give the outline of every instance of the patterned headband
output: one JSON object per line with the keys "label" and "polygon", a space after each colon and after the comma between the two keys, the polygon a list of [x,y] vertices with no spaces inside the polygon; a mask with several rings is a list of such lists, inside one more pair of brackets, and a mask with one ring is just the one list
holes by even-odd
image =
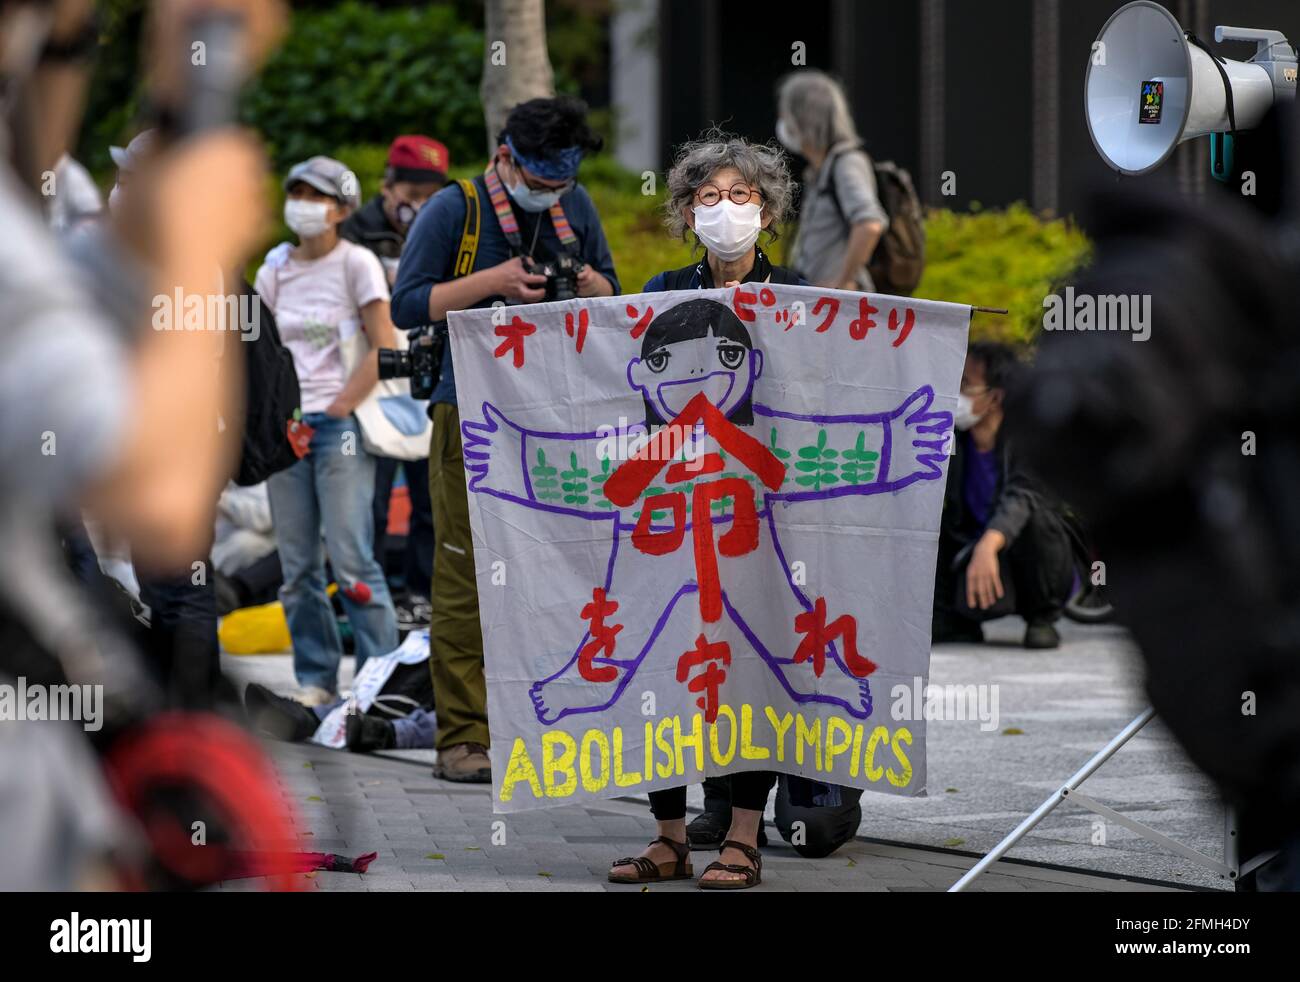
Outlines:
{"label": "patterned headband", "polygon": [[581,147],[575,146],[558,151],[546,158],[534,158],[526,156],[517,151],[511,138],[507,135],[506,143],[515,159],[526,169],[540,178],[553,181],[568,180],[575,177],[584,152]]}

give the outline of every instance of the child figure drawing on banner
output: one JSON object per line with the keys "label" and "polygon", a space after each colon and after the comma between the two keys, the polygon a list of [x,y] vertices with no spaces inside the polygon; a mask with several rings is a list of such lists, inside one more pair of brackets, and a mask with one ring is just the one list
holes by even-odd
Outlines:
{"label": "child figure drawing on banner", "polygon": [[[932,411],[933,389],[922,385],[892,412],[856,415],[810,415],[786,413],[754,402],[751,396],[764,364],[744,325],[729,306],[700,298],[676,305],[653,319],[643,337],[642,354],[627,364],[628,383],[645,401],[647,426],[663,425],[617,468],[597,448],[608,435],[536,432],[519,426],[485,402],[482,420],[461,423],[468,489],[532,508],[612,522],[612,546],[604,583],[596,586],[579,615],[589,626],[563,668],[533,684],[530,693],[539,722],[550,725],[567,715],[603,711],[616,702],[652,650],[678,604],[696,603],[705,627],[729,619],[775,675],[793,701],[834,705],[861,719],[871,715],[872,699],[868,678],[877,666],[860,650],[856,619],[847,612],[829,610],[825,597],[801,590],[778,541],[775,504],[899,491],[918,481],[939,480],[952,414]],[[714,722],[731,657],[730,645],[700,633],[692,650],[664,652],[710,722]],[[775,565],[789,589],[764,599],[763,612],[738,609],[724,584],[766,581]],[[644,637],[628,637],[617,620],[619,589],[633,589],[656,618]],[[770,447],[744,431],[758,420],[781,420],[781,431],[808,437],[792,473],[772,425]],[[693,548],[696,577],[685,582],[665,576],[662,557]],[[831,437],[847,450],[826,449]]]}

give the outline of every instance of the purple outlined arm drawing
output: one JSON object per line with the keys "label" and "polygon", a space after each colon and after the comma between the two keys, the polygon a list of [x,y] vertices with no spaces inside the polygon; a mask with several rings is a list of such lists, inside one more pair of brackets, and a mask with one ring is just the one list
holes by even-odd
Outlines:
{"label": "purple outlined arm drawing", "polygon": [[528,429],[515,424],[490,402],[482,403],[482,420],[466,420],[461,423],[462,447],[469,493],[484,494],[539,510],[594,520],[613,519],[617,513],[600,490],[612,462],[599,459],[598,449],[604,434],[547,432]]}
{"label": "purple outlined arm drawing", "polygon": [[[779,492],[767,494],[768,499],[790,502],[899,491],[918,481],[938,480],[943,477],[942,465],[952,433],[952,413],[933,410],[934,390],[928,384],[917,389],[896,409],[884,413],[809,415],[784,412],[754,403],[755,417],[783,421],[782,438],[798,446],[775,450],[788,458],[791,465],[786,484]],[[832,445],[830,436],[839,437]]]}

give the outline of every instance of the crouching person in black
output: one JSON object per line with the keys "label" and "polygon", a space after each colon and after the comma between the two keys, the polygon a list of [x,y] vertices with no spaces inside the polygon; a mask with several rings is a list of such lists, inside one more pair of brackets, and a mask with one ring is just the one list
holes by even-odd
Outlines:
{"label": "crouching person in black", "polygon": [[[828,856],[857,835],[862,819],[860,800],[864,792],[858,788],[850,788],[781,773],[778,777],[774,808],[775,826],[782,837],[801,857],[817,859]],[[731,821],[731,798],[730,777],[707,778],[703,783],[705,809],[686,828],[691,849],[705,850],[719,847],[726,838]],[[768,845],[764,823],[759,821],[758,844],[760,848]]]}
{"label": "crouching person in black", "polygon": [[932,633],[934,642],[982,642],[981,622],[1016,612],[1028,622],[1023,645],[1028,648],[1056,648],[1060,639],[1054,625],[1067,599],[1074,579],[1071,544],[1057,505],[1024,469],[1011,441],[1003,435],[1005,394],[1020,366],[1014,352],[1005,345],[980,341],[969,347],[955,420],[956,442],[949,466],[939,545]]}

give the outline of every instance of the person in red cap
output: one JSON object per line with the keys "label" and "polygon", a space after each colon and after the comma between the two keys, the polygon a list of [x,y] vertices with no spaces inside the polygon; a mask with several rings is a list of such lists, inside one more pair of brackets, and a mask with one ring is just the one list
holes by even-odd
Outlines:
{"label": "person in red cap", "polygon": [[[398,262],[409,230],[423,204],[448,182],[449,154],[445,145],[424,135],[400,135],[390,145],[381,191],[340,225],[341,236],[374,252],[383,264],[390,286],[395,282]],[[375,559],[384,567],[386,558],[389,504],[398,466],[404,470],[412,508],[402,567],[404,589],[397,590],[394,597],[399,629],[406,631],[429,626],[430,596],[434,543],[434,531],[428,485],[427,459],[406,462],[378,456],[373,510]]]}
{"label": "person in red cap", "polygon": [[383,263],[391,286],[395,280],[398,261],[408,232],[423,204],[446,184],[450,161],[446,145],[425,135],[400,135],[390,145],[381,191],[345,221],[339,230],[342,236],[373,251]]}

